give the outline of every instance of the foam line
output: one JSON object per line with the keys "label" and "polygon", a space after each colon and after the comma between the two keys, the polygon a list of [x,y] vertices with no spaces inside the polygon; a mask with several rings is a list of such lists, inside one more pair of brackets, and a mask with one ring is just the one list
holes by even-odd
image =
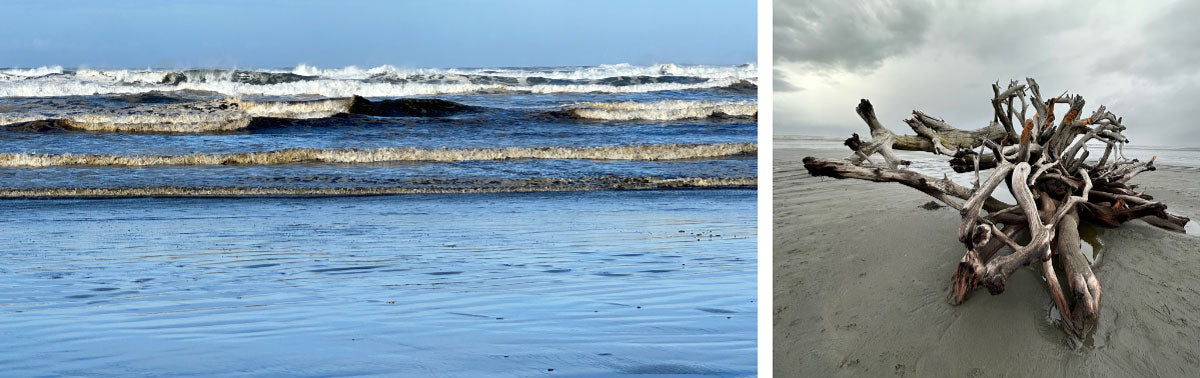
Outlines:
{"label": "foam line", "polygon": [[409,147],[366,149],[327,149],[297,148],[269,151],[218,154],[150,155],[49,154],[13,153],[0,154],[0,167],[108,166],[133,167],[166,165],[183,166],[224,165],[274,165],[304,163],[333,163],[340,164],[398,162],[442,162],[529,159],[641,160],[646,161],[720,158],[757,154],[757,145],[753,143],[727,143],[723,144],[683,144],[627,145],[587,147],[517,147],[495,148],[423,148]]}
{"label": "foam line", "polygon": [[359,196],[415,194],[494,193],[618,190],[708,189],[737,188],[754,188],[757,183],[757,178],[703,178],[693,177],[664,179],[652,177],[617,177],[606,176],[583,178],[539,178],[520,180],[480,180],[476,182],[465,182],[458,180],[446,183],[436,183],[419,186],[311,188],[267,187],[146,187],[100,188],[0,189],[0,199],[110,198],[149,197],[279,197],[302,196]]}

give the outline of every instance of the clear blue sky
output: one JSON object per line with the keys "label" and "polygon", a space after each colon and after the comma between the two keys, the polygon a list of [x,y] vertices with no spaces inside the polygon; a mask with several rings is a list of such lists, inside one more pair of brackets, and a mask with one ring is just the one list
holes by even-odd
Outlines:
{"label": "clear blue sky", "polygon": [[595,0],[591,1],[440,1],[161,1],[86,2],[82,1],[6,1],[0,4],[0,67],[85,66],[98,68],[191,67],[291,67],[301,63],[325,67],[392,65],[411,67],[471,67],[673,63],[710,64],[737,64],[756,61],[756,4],[754,0],[670,1]]}

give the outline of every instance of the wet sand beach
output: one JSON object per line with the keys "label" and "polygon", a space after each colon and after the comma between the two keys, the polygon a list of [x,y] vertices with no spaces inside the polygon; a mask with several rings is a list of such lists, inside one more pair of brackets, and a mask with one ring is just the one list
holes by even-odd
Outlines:
{"label": "wet sand beach", "polygon": [[[1189,376],[1200,368],[1200,240],[1196,235],[1167,232],[1135,220],[1118,229],[1084,229],[1085,237],[1100,257],[1093,268],[1104,289],[1100,321],[1095,331],[1080,345],[1071,342],[1056,323],[1052,303],[1038,271],[1023,267],[1008,281],[1007,290],[996,297],[976,289],[961,306],[950,306],[945,299],[951,275],[964,250],[954,234],[961,217],[951,208],[928,210],[919,207],[932,198],[903,185],[811,177],[800,162],[806,156],[845,158],[849,153],[835,142],[824,147],[776,148],[774,166],[774,374],[781,377],[854,376],[974,377],[1007,376]],[[1170,207],[1169,211],[1196,219],[1200,212],[1200,168],[1167,165],[1133,180]],[[902,158],[923,158],[931,155],[903,153]],[[1189,223],[1189,233],[1198,228]]]}
{"label": "wet sand beach", "polygon": [[232,376],[586,376],[677,374],[726,377],[755,375],[756,272],[755,190],[710,190],[552,192],[296,198],[169,198],[6,200],[0,208],[0,240],[5,240],[0,283],[0,376],[146,376],[169,375]]}

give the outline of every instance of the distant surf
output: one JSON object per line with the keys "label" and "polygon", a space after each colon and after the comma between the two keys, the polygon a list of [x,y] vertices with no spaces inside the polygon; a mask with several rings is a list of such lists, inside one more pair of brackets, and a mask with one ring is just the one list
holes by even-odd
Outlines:
{"label": "distant surf", "polygon": [[110,69],[47,67],[0,69],[0,189],[4,198],[196,196],[346,195],[632,189],[751,188],[757,163],[757,67],[753,65],[616,64],[595,66],[490,68],[404,68],[395,66],[322,68],[305,65],[284,69]]}
{"label": "distant surf", "polygon": [[0,167],[102,166],[136,167],[166,165],[196,166],[201,165],[271,165],[305,163],[343,163],[416,162],[443,162],[532,159],[644,160],[649,161],[713,158],[754,155],[757,151],[757,145],[752,143],[732,143],[726,144],[680,145],[675,144],[653,145],[628,145],[585,147],[572,147],[442,148],[435,149],[406,147],[373,149],[326,149],[300,148],[244,153],[141,156],[136,155],[124,156],[119,155],[0,153]]}
{"label": "distant surf", "polygon": [[622,64],[585,67],[465,69],[405,69],[388,65],[365,69],[356,67],[324,68],[300,65],[290,70],[251,69],[129,70],[65,69],[61,66],[0,70],[0,97],[36,97],[136,93],[156,90],[187,90],[210,91],[229,96],[288,96],[311,95],[327,97],[348,97],[354,95],[369,97],[391,97],[475,93],[520,92],[537,94],[573,92],[632,93],[720,88],[743,91],[757,89],[757,69],[755,65],[717,66],[667,64],[644,66]]}

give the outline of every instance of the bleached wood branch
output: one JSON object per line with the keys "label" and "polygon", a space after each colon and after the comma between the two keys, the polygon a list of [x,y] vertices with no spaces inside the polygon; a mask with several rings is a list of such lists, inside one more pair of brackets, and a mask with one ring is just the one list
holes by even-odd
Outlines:
{"label": "bleached wood branch", "polygon": [[[948,300],[956,305],[978,286],[986,286],[992,294],[1002,293],[1008,280],[1017,268],[1038,262],[1056,306],[1063,315],[1063,329],[1074,338],[1086,335],[1096,324],[1102,289],[1086,258],[1080,253],[1079,222],[1085,221],[1113,228],[1136,218],[1161,228],[1182,232],[1190,219],[1168,213],[1165,204],[1153,201],[1151,196],[1133,190],[1136,186],[1128,183],[1139,174],[1155,170],[1153,158],[1148,161],[1128,160],[1122,153],[1127,142],[1123,120],[1101,105],[1085,118],[1080,118],[1086,103],[1082,96],[1064,93],[1045,100],[1036,81],[1028,77],[1023,85],[1013,80],[1002,91],[999,82],[992,84],[993,123],[975,131],[964,131],[921,111],[913,110],[911,118],[903,120],[917,135],[897,135],[882,125],[869,101],[861,100],[856,110],[869,127],[872,140],[863,142],[856,134],[845,142],[855,153],[847,160],[804,158],[804,165],[812,175],[904,184],[925,193],[959,211],[962,220],[956,234],[966,249],[952,277]],[[945,178],[938,179],[897,167],[904,162],[894,154],[894,150],[920,150],[947,157],[955,172],[974,172],[975,178],[971,188],[962,187]],[[1008,189],[1017,203],[1011,206],[993,197],[1000,188]],[[1091,142],[1104,143],[1104,153],[1097,161],[1089,161]],[[863,167],[875,153],[884,157],[885,166]],[[1022,246],[1013,239],[1017,232],[1028,232],[1030,240]],[[1056,104],[1068,106],[1061,119],[1056,119]],[[1060,278],[1069,286],[1069,296],[1061,290]],[[1012,253],[997,255],[1004,246],[1012,249]],[[1062,276],[1055,272],[1056,267],[1063,270]]]}

